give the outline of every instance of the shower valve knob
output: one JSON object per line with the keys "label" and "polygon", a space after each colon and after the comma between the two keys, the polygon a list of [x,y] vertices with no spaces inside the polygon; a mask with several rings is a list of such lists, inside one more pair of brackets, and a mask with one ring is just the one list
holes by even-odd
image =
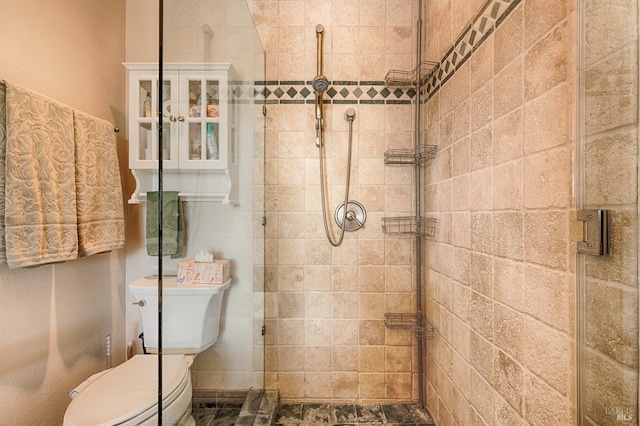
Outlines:
{"label": "shower valve knob", "polygon": [[135,302],[131,303],[134,305],[138,305],[140,307],[144,307],[146,304],[146,300],[142,299],[142,300]]}

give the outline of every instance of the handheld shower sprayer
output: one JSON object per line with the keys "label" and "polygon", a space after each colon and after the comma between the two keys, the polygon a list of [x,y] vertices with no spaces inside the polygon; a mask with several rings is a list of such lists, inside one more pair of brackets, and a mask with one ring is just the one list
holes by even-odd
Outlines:
{"label": "handheld shower sprayer", "polygon": [[344,201],[336,210],[336,221],[340,227],[340,234],[337,240],[333,239],[329,227],[326,209],[324,152],[323,133],[323,94],[328,88],[330,84],[328,80],[323,74],[322,58],[323,48],[323,25],[319,24],[316,27],[317,49],[317,75],[312,82],[312,86],[315,93],[316,143],[319,155],[320,183],[323,220],[326,235],[330,244],[335,247],[339,246],[342,242],[346,231],[354,231],[363,227],[366,219],[366,213],[363,207],[358,203],[349,199],[353,123],[355,119],[355,110],[349,107],[344,116],[349,125],[349,140],[347,158],[347,167],[345,187]]}

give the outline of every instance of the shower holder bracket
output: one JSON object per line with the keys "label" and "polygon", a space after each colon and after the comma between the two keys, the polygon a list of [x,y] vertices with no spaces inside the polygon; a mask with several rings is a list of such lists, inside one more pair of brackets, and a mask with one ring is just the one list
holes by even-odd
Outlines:
{"label": "shower holder bracket", "polygon": [[596,256],[602,256],[610,254],[609,221],[609,210],[577,210],[577,220],[583,221],[583,241],[577,242],[577,249],[578,253],[586,254]]}

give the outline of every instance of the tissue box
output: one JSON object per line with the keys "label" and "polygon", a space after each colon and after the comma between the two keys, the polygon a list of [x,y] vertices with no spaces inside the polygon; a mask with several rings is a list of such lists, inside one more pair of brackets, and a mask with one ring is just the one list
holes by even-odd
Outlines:
{"label": "tissue box", "polygon": [[178,282],[187,282],[203,284],[221,284],[227,281],[230,276],[230,260],[214,260],[214,262],[195,262],[193,259],[189,260],[180,261],[178,265]]}

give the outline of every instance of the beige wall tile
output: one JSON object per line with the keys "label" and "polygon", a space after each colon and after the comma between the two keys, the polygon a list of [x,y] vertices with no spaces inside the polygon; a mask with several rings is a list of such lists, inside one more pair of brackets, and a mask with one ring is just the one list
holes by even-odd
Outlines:
{"label": "beige wall tile", "polygon": [[471,296],[470,319],[470,324],[473,329],[488,340],[493,340],[494,336],[493,309],[494,302],[489,298],[474,292]]}
{"label": "beige wall tile", "polygon": [[523,6],[519,5],[516,9],[512,11],[509,15],[496,30],[494,34],[494,70],[496,73],[503,69],[508,64],[521,54],[524,46],[524,19]]}
{"label": "beige wall tile", "polygon": [[493,214],[484,212],[475,212],[471,214],[471,249],[473,250],[482,252],[488,254],[493,254]]}
{"label": "beige wall tile", "polygon": [[476,252],[471,252],[470,257],[470,269],[469,284],[471,289],[489,297],[491,297],[495,291],[493,288],[493,260],[491,256]]}
{"label": "beige wall tile", "polygon": [[510,112],[514,109],[522,105],[523,101],[523,66],[522,59],[518,58],[498,73],[494,79],[494,116],[499,117]]}
{"label": "beige wall tile", "polygon": [[605,416],[607,407],[633,407],[636,401],[636,392],[635,385],[638,379],[637,373],[634,373],[626,369],[621,369],[616,366],[614,361],[600,354],[594,353],[587,353],[585,361],[586,366],[587,376],[585,380],[588,391],[588,395],[586,403],[587,407],[586,411],[594,420],[602,423],[606,421]]}
{"label": "beige wall tile", "polygon": [[279,319],[277,323],[277,343],[280,345],[305,345],[305,337],[304,320],[300,319]]}
{"label": "beige wall tile", "polygon": [[281,398],[300,398],[305,396],[305,372],[293,372],[289,373],[278,373],[278,388]]}
{"label": "beige wall tile", "polygon": [[489,123],[493,114],[493,81],[489,80],[471,95],[470,101],[473,106],[471,110],[471,131],[475,132],[475,131]]}
{"label": "beige wall tile", "polygon": [[523,167],[521,159],[508,163],[494,167],[493,174],[493,210],[520,209],[523,204],[522,182],[523,174]]}
{"label": "beige wall tile", "polygon": [[334,372],[332,375],[332,397],[334,398],[352,400],[358,397],[358,392],[359,384],[357,372]]}
{"label": "beige wall tile", "polygon": [[330,371],[332,368],[332,363],[331,348],[327,346],[307,346],[303,349],[305,350],[304,371]]}
{"label": "beige wall tile", "polygon": [[386,397],[390,399],[406,400],[410,400],[412,396],[412,373],[385,373],[385,385]]}
{"label": "beige wall tile", "polygon": [[568,396],[573,388],[572,377],[571,372],[567,370],[566,366],[570,363],[573,356],[572,347],[572,339],[568,336],[551,329],[532,318],[527,318],[525,321],[524,334],[526,354],[525,362],[530,371],[534,373],[545,381],[563,395]]}
{"label": "beige wall tile", "polygon": [[562,212],[546,212],[542,213],[526,213],[524,218],[525,252],[525,261],[546,265],[553,268],[564,269],[568,267],[568,238],[567,229],[568,217],[566,213]]}
{"label": "beige wall tile", "polygon": [[475,92],[485,84],[493,75],[494,40],[493,35],[490,35],[478,49],[476,54],[472,55],[469,61],[471,69],[471,92]]}
{"label": "beige wall tile", "polygon": [[278,348],[278,363],[280,371],[288,371],[290,372],[303,371],[305,366],[305,348],[301,346],[282,346]]}
{"label": "beige wall tile", "polygon": [[518,414],[522,415],[524,410],[523,403],[524,396],[523,395],[525,373],[520,365],[503,352],[498,350],[496,353],[496,358],[494,363],[495,367],[495,387],[497,391]]}
{"label": "beige wall tile", "polygon": [[305,293],[287,293],[283,292],[278,294],[278,312],[280,318],[303,318],[305,313]]}
{"label": "beige wall tile", "polygon": [[566,399],[558,397],[558,393],[551,388],[551,387],[534,376],[528,376],[525,381],[524,392],[525,404],[527,411],[524,418],[529,422],[535,424],[569,424],[572,422],[571,407]]}
{"label": "beige wall tile", "polygon": [[455,105],[459,105],[463,103],[470,96],[471,92],[471,67],[467,61],[463,66],[456,70],[456,72],[453,76],[448,84],[451,84],[453,89],[452,100]]}
{"label": "beige wall tile", "polygon": [[[468,135],[470,130],[472,111],[472,99],[467,99],[456,106],[452,114],[452,131],[451,136],[453,144],[454,143]],[[476,105],[473,104],[475,111]]]}
{"label": "beige wall tile", "polygon": [[567,24],[563,23],[554,30],[531,47],[525,58],[525,99],[530,100],[561,83],[566,81],[569,71],[569,50],[571,45],[569,42],[569,29]]}
{"label": "beige wall tile", "polygon": [[328,398],[332,393],[332,372],[304,372],[304,381],[305,397],[314,398]]}
{"label": "beige wall tile", "polygon": [[571,298],[574,290],[571,281],[571,276],[565,273],[548,269],[531,266],[524,267],[525,293],[525,312],[534,317],[562,331],[569,332],[573,327],[572,323],[573,317],[572,313],[573,309],[571,302]]}
{"label": "beige wall tile", "polygon": [[[510,357],[521,363],[523,362],[524,348],[524,315],[509,308],[496,303],[494,307],[494,319],[495,341],[496,345],[503,351]],[[503,368],[498,361],[495,368],[499,370]],[[521,413],[521,407],[514,407]]]}
{"label": "beige wall tile", "polygon": [[304,337],[306,345],[330,345],[332,341],[333,324],[331,319],[307,319],[304,323]]}
{"label": "beige wall tile", "polygon": [[570,88],[568,84],[561,84],[543,96],[525,104],[524,137],[525,142],[524,149],[526,154],[531,153],[558,146],[565,145],[570,141],[571,133],[570,127],[572,122],[572,109],[570,96],[569,92]]}
{"label": "beige wall tile", "polygon": [[[332,322],[333,330],[332,341],[333,345],[354,345],[358,344],[359,338],[359,321],[354,319],[334,319]],[[357,304],[354,309],[357,314]]]}
{"label": "beige wall tile", "polygon": [[530,0],[524,3],[524,18],[525,40],[525,46],[529,46],[537,41],[546,33],[566,17],[569,0]]}
{"label": "beige wall tile", "polygon": [[510,258],[516,260],[522,260],[524,252],[524,226],[522,213],[516,212],[506,212],[504,213],[495,213],[493,217],[493,244],[494,252],[497,256]]}
{"label": "beige wall tile", "polygon": [[360,391],[360,397],[364,399],[381,399],[385,398],[385,373],[359,373]]}
{"label": "beige wall tile", "polygon": [[359,333],[359,345],[380,345],[384,344],[385,333],[384,326],[384,321],[380,320],[361,320],[360,324]]}
{"label": "beige wall tile", "polygon": [[586,20],[589,24],[586,29],[585,39],[587,42],[585,48],[585,61],[587,65],[591,65],[606,56],[622,48],[629,43],[636,39],[638,23],[637,14],[637,3],[615,2],[591,2],[586,5],[585,12]]}
{"label": "beige wall tile", "polygon": [[472,370],[470,376],[471,390],[470,388],[469,400],[474,408],[482,418],[487,419],[493,418],[494,408],[494,395],[491,386],[482,377]]}
{"label": "beige wall tile", "polygon": [[[637,129],[606,136],[586,142],[586,162],[585,167],[586,171],[585,184],[589,190],[586,195],[586,201],[591,204],[609,205],[634,203],[637,198],[637,179],[633,179],[637,174],[637,136]],[[629,186],[619,184],[628,180]]]}
{"label": "beige wall tile", "polygon": [[330,318],[332,314],[332,299],[330,293],[326,292],[310,292],[308,291],[304,293],[305,301],[305,318]]}
{"label": "beige wall tile", "polygon": [[[637,357],[638,350],[636,344],[637,339],[635,323],[638,305],[635,290],[631,289],[620,288],[614,284],[591,280],[585,282],[587,298],[586,305],[587,318],[586,337],[592,346],[602,353],[632,368],[638,368]],[[612,329],[616,334],[616,339],[612,341],[611,336]]]}
{"label": "beige wall tile", "polygon": [[558,149],[560,150],[548,151],[538,155],[527,157],[524,161],[524,187],[525,197],[524,204],[526,208],[561,208],[568,207],[571,202],[571,180],[572,176],[571,159],[571,153],[569,149]]}
{"label": "beige wall tile", "polygon": [[506,259],[495,258],[494,263],[494,274],[493,289],[496,300],[517,311],[523,312],[524,308],[524,279],[523,264]]}
{"label": "beige wall tile", "polygon": [[484,169],[476,171],[470,174],[470,186],[469,190],[470,196],[470,207],[471,211],[484,210],[491,210],[493,203],[493,195],[492,191],[493,181],[493,172],[492,168],[484,168]]}
{"label": "beige wall tile", "polygon": [[523,110],[520,108],[505,116],[497,120],[494,125],[495,134],[493,148],[493,160],[496,165],[506,161],[514,160],[522,156],[523,152],[524,139],[523,132]]}

